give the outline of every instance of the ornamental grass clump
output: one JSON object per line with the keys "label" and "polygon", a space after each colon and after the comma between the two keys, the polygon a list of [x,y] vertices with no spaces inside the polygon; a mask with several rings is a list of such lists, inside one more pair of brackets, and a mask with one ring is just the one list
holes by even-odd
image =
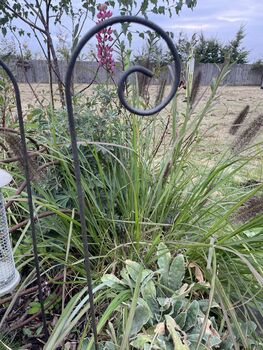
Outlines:
{"label": "ornamental grass clump", "polygon": [[[251,152],[247,158],[227,153],[214,160],[213,165],[204,167],[204,162],[200,163],[200,124],[213,108],[218,88],[229,70],[224,65],[219,77],[211,86],[211,92],[204,106],[195,112],[189,107],[189,102],[181,108],[177,103],[178,94],[174,100],[169,119],[162,125],[163,115],[158,114],[147,118],[138,117],[118,108],[114,95],[105,94],[104,90],[93,96],[92,104],[77,105],[78,148],[81,168],[81,180],[85,197],[85,215],[88,225],[87,233],[90,245],[92,275],[100,346],[110,341],[118,349],[128,347],[127,340],[140,349],[137,341],[143,339],[145,348],[149,350],[152,341],[163,341],[173,350],[175,340],[179,345],[195,348],[197,343],[213,349],[214,343],[220,340],[221,349],[238,349],[235,342],[245,349],[249,349],[248,335],[241,326],[235,302],[244,305],[247,319],[255,320],[247,311],[257,308],[262,314],[260,290],[263,284],[260,274],[262,267],[262,246],[259,235],[248,236],[243,232],[263,226],[263,218],[260,214],[243,224],[233,222],[233,216],[246,201],[259,193],[263,189],[262,184],[246,189],[234,185],[234,176],[240,176],[242,169],[262,156],[261,148],[251,147]],[[45,308],[50,320],[50,336],[44,350],[53,350],[72,339],[77,341],[79,349],[93,349],[89,322],[85,327],[84,321],[90,306],[87,291],[84,287],[86,274],[83,263],[83,247],[80,232],[77,197],[70,139],[65,126],[65,113],[53,111],[51,124],[48,118],[40,123],[37,118],[26,121],[28,129],[48,150],[39,157],[39,163],[56,162],[53,168],[48,171],[45,183],[34,182],[34,199],[39,228],[38,242],[41,253],[43,281],[49,281],[52,295],[57,305]],[[27,287],[34,285],[35,277],[31,259],[28,221],[16,230],[17,219],[28,215],[24,194],[15,196],[15,203],[19,211],[19,217],[11,207],[9,217],[12,232],[19,238],[15,251],[15,257],[20,271],[26,268]],[[152,312],[140,328],[137,316],[150,314],[138,311],[149,310],[151,301],[144,302],[146,279],[155,288],[157,313]],[[169,247],[171,255],[166,272],[160,271],[155,253],[161,241]],[[15,312],[8,308],[3,314],[7,330],[14,326]],[[187,270],[188,261],[202,271],[203,281],[191,277]],[[181,270],[172,268],[180,262],[184,267],[181,276],[172,279],[176,285],[167,284],[166,277]],[[19,310],[27,310],[29,298],[34,303],[35,293],[24,299],[19,296],[13,300],[22,304]],[[26,326],[35,334],[37,323],[41,333],[41,323],[36,319]],[[28,336],[18,329],[15,338],[28,343]],[[58,130],[56,144],[54,145],[51,125],[55,125]],[[142,266],[142,279],[138,271],[134,275],[130,266]],[[175,315],[172,310],[178,300],[182,301],[182,306]],[[105,95],[107,99],[107,109],[98,113],[98,105],[105,106]],[[13,170],[16,179],[21,181],[21,170]],[[194,315],[191,330],[185,322]],[[57,285],[55,278],[62,275],[63,281]],[[213,329],[220,335],[220,339],[210,334]],[[199,322],[205,315],[205,329]],[[225,338],[229,340],[231,345],[223,347]],[[52,212],[54,216],[44,217],[47,212]],[[144,104],[138,99],[139,107],[145,108]],[[208,308],[204,309],[201,302],[208,303]],[[109,276],[103,276],[106,272],[113,281],[110,287]],[[151,335],[157,327],[156,339]],[[201,154],[205,160],[208,150]],[[174,133],[169,137],[170,129]],[[100,120],[99,113],[104,114]]]}

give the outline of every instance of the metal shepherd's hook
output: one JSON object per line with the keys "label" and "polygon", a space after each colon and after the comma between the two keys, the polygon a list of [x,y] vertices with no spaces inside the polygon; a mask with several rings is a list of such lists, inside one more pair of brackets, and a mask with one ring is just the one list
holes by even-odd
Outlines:
{"label": "metal shepherd's hook", "polygon": [[96,350],[98,349],[98,345],[96,323],[92,289],[91,267],[90,264],[87,228],[85,216],[85,205],[84,196],[81,184],[81,174],[77,143],[77,137],[74,118],[71,89],[72,77],[76,61],[81,51],[88,41],[96,34],[105,28],[112,25],[120,23],[136,23],[147,27],[155,31],[163,38],[171,52],[173,58],[174,74],[171,90],[167,97],[157,106],[149,110],[136,109],[127,102],[124,93],[126,80],[132,73],[139,72],[151,77],[154,76],[152,72],[144,67],[140,66],[133,66],[123,73],[118,85],[118,96],[123,106],[132,113],[144,116],[148,116],[156,113],[163,109],[173,98],[175,95],[180,82],[180,72],[181,74],[180,60],[176,49],[171,39],[165,31],[157,25],[150,21],[143,18],[132,16],[119,16],[111,18],[100,23],[93,27],[80,41],[73,53],[67,69],[65,81],[65,88],[66,102],[68,114],[68,119],[72,148],[77,188],[82,237],[83,241],[85,262],[89,295],[91,319],[95,346]]}
{"label": "metal shepherd's hook", "polygon": [[25,135],[25,131],[23,117],[21,101],[20,92],[17,81],[7,65],[0,59],[0,67],[2,67],[8,76],[12,83],[15,92],[17,115],[19,123],[19,127],[21,140],[21,144],[25,175],[26,181],[26,185],[28,197],[28,202],[30,218],[30,223],[32,239],[34,257],[34,261],[36,270],[36,274],[38,286],[38,294],[39,300],[41,307],[41,313],[43,325],[43,329],[46,340],[48,339],[48,330],[45,313],[44,306],[44,300],[41,281],[40,267],[39,262],[39,258],[37,248],[37,239],[35,226],[34,215],[34,211],[32,195],[31,178],[29,167],[29,159],[28,155]]}

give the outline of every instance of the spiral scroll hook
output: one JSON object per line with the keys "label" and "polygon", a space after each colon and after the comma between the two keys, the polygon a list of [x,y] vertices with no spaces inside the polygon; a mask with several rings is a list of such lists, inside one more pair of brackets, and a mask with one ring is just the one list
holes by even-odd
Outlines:
{"label": "spiral scroll hook", "polygon": [[166,106],[167,106],[175,95],[180,82],[181,68],[180,59],[176,48],[172,40],[164,30],[154,23],[146,19],[134,16],[119,16],[111,18],[100,23],[93,27],[81,40],[73,52],[66,74],[65,85],[66,99],[68,100],[67,105],[68,111],[71,112],[70,103],[71,98],[70,85],[76,61],[82,49],[93,36],[107,27],[115,24],[128,22],[129,23],[137,23],[152,29],[160,35],[166,43],[172,55],[173,60],[174,74],[172,82],[171,90],[166,98],[157,106],[149,110],[138,109],[130,105],[126,100],[124,93],[126,80],[133,73],[141,73],[150,77],[154,76],[152,72],[144,67],[138,65],[131,67],[123,73],[118,84],[118,96],[123,106],[132,113],[143,116],[148,116],[159,112]]}

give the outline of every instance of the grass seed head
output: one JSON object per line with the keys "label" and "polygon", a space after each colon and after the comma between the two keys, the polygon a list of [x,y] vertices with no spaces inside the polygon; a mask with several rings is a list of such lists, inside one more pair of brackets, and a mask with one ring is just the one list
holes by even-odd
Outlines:
{"label": "grass seed head", "polygon": [[[22,172],[24,173],[25,164],[25,160],[23,156],[22,149],[21,141],[19,136],[11,133],[6,132],[5,135],[5,140],[8,145],[11,152],[15,158],[17,158],[19,166],[20,166]],[[31,178],[32,179],[39,180],[41,176],[41,172],[39,172],[38,167],[37,161],[31,157],[28,158],[29,162],[29,167]]]}
{"label": "grass seed head", "polygon": [[263,125],[263,115],[260,115],[250,123],[248,127],[237,137],[231,148],[234,154],[235,153],[236,154],[242,151],[256,136],[259,131]]}
{"label": "grass seed head", "polygon": [[245,223],[246,222],[258,215],[263,215],[263,195],[259,195],[261,196],[254,196],[244,203],[244,204],[237,212],[235,216],[236,221]]}
{"label": "grass seed head", "polygon": [[202,75],[201,71],[199,71],[197,75],[195,77],[193,81],[193,82],[190,98],[190,105],[192,106],[194,103],[196,99],[200,86]]}
{"label": "grass seed head", "polygon": [[229,131],[229,132],[231,135],[235,135],[238,130],[241,126],[248,114],[250,107],[248,104],[243,110],[242,110],[234,121]]}

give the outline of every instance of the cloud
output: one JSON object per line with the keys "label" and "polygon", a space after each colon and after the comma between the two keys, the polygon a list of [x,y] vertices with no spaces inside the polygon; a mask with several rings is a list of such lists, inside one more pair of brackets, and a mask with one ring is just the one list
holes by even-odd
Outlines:
{"label": "cloud", "polygon": [[200,23],[194,23],[190,22],[192,23],[180,23],[167,26],[165,27],[168,29],[176,29],[193,30],[201,30],[214,28],[218,28],[218,25],[213,24],[209,23],[202,24]]}
{"label": "cloud", "polygon": [[250,10],[248,9],[244,9],[240,10],[230,10],[222,11],[218,12],[216,16],[215,17],[216,20],[221,21],[232,23],[237,22],[243,22],[248,21],[251,15],[252,15]]}
{"label": "cloud", "polygon": [[243,22],[247,21],[247,18],[243,17],[232,17],[220,16],[216,18],[217,20],[222,21],[233,23],[234,22]]}
{"label": "cloud", "polygon": [[262,5],[257,5],[259,6],[253,6],[241,7],[238,10],[228,9],[224,11],[218,11],[216,18],[218,20],[230,22],[246,21],[246,22],[255,20],[256,19],[260,17],[263,9]]}

